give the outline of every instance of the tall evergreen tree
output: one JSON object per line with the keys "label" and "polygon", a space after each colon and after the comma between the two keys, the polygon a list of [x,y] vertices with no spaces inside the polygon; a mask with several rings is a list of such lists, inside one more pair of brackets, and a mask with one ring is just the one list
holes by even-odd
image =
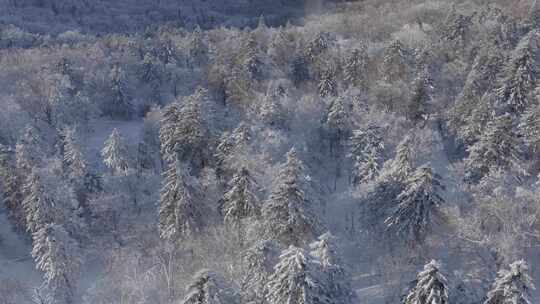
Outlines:
{"label": "tall evergreen tree", "polygon": [[333,96],[333,97],[337,96],[338,91],[337,84],[335,81],[333,72],[328,70],[323,72],[321,76],[319,81],[318,88],[319,96],[324,98],[326,97]]}
{"label": "tall evergreen tree", "polygon": [[285,245],[295,245],[299,246],[305,244],[310,241],[319,233],[321,225],[314,210],[313,202],[310,197],[309,181],[307,179],[303,163],[299,159],[293,147],[287,154],[287,158],[286,163],[282,165],[277,175],[274,180],[274,184],[269,199],[263,206],[263,217],[265,220],[264,228],[267,235],[270,239],[276,240]]}
{"label": "tall evergreen tree", "polygon": [[343,72],[344,74],[344,79],[348,85],[353,86],[358,86],[364,88],[366,85],[368,57],[367,51],[365,46],[363,46],[359,49],[354,49],[349,56],[346,58]]}
{"label": "tall evergreen tree", "polygon": [[533,303],[531,300],[530,292],[535,288],[531,277],[530,277],[527,263],[523,259],[510,264],[510,270],[503,269],[499,272],[496,279],[487,295],[487,298],[483,304],[529,304]]}
{"label": "tall evergreen tree", "polygon": [[349,157],[353,160],[354,166],[353,164],[352,180],[353,184],[357,185],[364,182],[374,180],[378,176],[380,169],[380,164],[382,160],[382,154],[384,150],[384,145],[380,129],[376,126],[369,126],[365,129],[354,130],[350,140],[350,148]]}
{"label": "tall evergreen tree", "polygon": [[490,170],[505,169],[511,168],[520,159],[521,149],[521,144],[520,140],[516,135],[514,130],[512,117],[508,114],[496,117],[490,121],[481,135],[478,141],[467,149],[469,154],[465,161],[466,173],[465,180],[472,183],[475,183],[488,174]]}
{"label": "tall evergreen tree", "polygon": [[332,303],[331,296],[328,291],[327,283],[321,275],[317,262],[303,249],[291,246],[284,251],[280,257],[280,261],[275,267],[274,273],[270,278],[268,285],[268,292],[266,300],[270,304],[280,304],[284,303],[293,304],[315,304]]}
{"label": "tall evergreen tree", "polygon": [[278,261],[280,253],[279,245],[275,242],[266,240],[257,243],[251,247],[242,255],[242,259],[246,268],[241,284],[243,297],[248,303],[264,303],[268,290],[267,286],[270,278],[273,272],[274,267]]}
{"label": "tall evergreen tree", "polygon": [[331,233],[327,232],[319,237],[318,240],[310,244],[311,253],[320,263],[321,270],[327,284],[326,289],[331,299],[332,303],[338,303],[344,304],[356,302],[356,295],[351,286],[349,277],[342,262],[340,250],[337,245],[337,240]]}
{"label": "tall evergreen tree", "polygon": [[405,298],[403,304],[449,304],[448,292],[449,292],[447,279],[441,271],[441,266],[439,262],[433,260],[425,265],[423,270],[417,274],[416,285],[408,294]]}
{"label": "tall evergreen tree", "polygon": [[22,204],[26,218],[26,227],[28,232],[34,233],[48,224],[54,222],[54,201],[46,191],[40,176],[36,170],[33,170],[27,179],[23,189],[24,201],[23,199]]}
{"label": "tall evergreen tree", "polygon": [[540,35],[540,31],[534,30],[523,37],[517,47],[512,53],[510,60],[507,65],[505,71],[504,76],[501,82],[501,86],[497,90],[498,102],[505,111],[516,114],[522,113],[530,104],[534,103],[531,93],[536,88],[538,80],[538,46]]}
{"label": "tall evergreen tree", "polygon": [[37,129],[32,126],[28,126],[24,128],[24,132],[21,136],[16,145],[15,153],[17,169],[21,170],[23,173],[27,174],[36,166],[40,163],[44,155],[43,150],[43,146],[44,144],[39,134]]}
{"label": "tall evergreen tree", "polygon": [[413,175],[407,179],[404,191],[396,198],[399,204],[385,222],[390,230],[395,231],[398,235],[403,236],[409,244],[423,243],[427,235],[431,231],[436,220],[441,218],[439,207],[444,203],[441,193],[444,187],[440,181],[441,177],[433,172],[430,167],[424,166],[417,169]]}
{"label": "tall evergreen tree", "polygon": [[23,230],[26,228],[26,218],[23,206],[22,205],[23,198],[22,191],[22,178],[16,170],[14,151],[10,148],[0,144],[0,178],[2,190],[4,207],[6,208],[9,217],[12,222],[18,229]]}
{"label": "tall evergreen tree", "polygon": [[162,188],[160,195],[159,218],[159,226],[160,236],[165,239],[173,240],[189,236],[198,231],[202,228],[202,217],[203,211],[197,199],[199,195],[193,180],[189,172],[189,167],[186,165],[182,165],[179,161],[175,161],[163,174]]}
{"label": "tall evergreen tree", "polygon": [[429,114],[429,108],[431,101],[431,89],[433,89],[432,83],[429,77],[427,69],[423,69],[417,76],[413,83],[412,94],[409,101],[407,108],[407,118],[413,121],[425,120],[427,115]]}
{"label": "tall evergreen tree", "polygon": [[36,262],[36,267],[44,273],[47,298],[47,303],[62,304],[72,304],[76,303],[75,294],[81,263],[79,244],[69,234],[61,225],[49,224],[36,231],[33,235],[33,244],[32,255]]}
{"label": "tall evergreen tree", "polygon": [[88,172],[87,169],[87,165],[81,150],[80,146],[76,137],[75,129],[65,129],[63,138],[64,154],[63,161],[65,166],[67,167],[69,176],[73,179],[83,178]]}
{"label": "tall evergreen tree", "polygon": [[195,274],[190,285],[188,286],[186,295],[182,301],[179,302],[182,304],[237,304],[241,302],[237,291],[221,276],[209,270],[201,270]]}
{"label": "tall evergreen tree", "polygon": [[124,173],[128,170],[129,166],[129,152],[127,148],[125,140],[119,131],[115,128],[112,132],[108,139],[104,142],[104,147],[101,152],[103,159],[104,164],[110,169],[112,174]]}
{"label": "tall evergreen tree", "polygon": [[407,52],[403,44],[399,40],[395,40],[385,49],[383,57],[383,61],[381,67],[381,72],[384,80],[388,82],[394,82],[398,80],[404,80],[407,75],[408,71],[408,57]]}
{"label": "tall evergreen tree", "polygon": [[260,202],[257,196],[255,185],[255,183],[249,172],[246,168],[242,168],[233,178],[230,183],[229,190],[223,195],[223,214],[225,223],[237,228],[242,228],[245,220],[250,218],[255,219],[260,216]]}

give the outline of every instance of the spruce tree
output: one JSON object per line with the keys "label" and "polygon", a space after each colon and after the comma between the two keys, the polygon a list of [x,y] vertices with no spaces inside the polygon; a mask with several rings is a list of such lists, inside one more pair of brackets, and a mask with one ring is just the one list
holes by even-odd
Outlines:
{"label": "spruce tree", "polygon": [[529,274],[528,264],[523,259],[510,264],[510,270],[504,269],[500,270],[494,283],[487,295],[487,298],[483,304],[530,304],[532,303],[530,294],[531,290],[535,289],[532,279]]}
{"label": "spruce tree", "polygon": [[196,273],[193,277],[192,282],[188,287],[186,291],[186,295],[183,300],[180,301],[181,304],[236,304],[240,303],[239,293],[220,275],[205,269]]}
{"label": "spruce tree", "polygon": [[405,298],[403,304],[449,304],[448,295],[448,282],[441,270],[441,264],[433,259],[432,261],[425,265],[423,270],[418,273],[416,281],[416,285],[408,294]]}
{"label": "spruce tree", "polygon": [[242,168],[232,179],[229,186],[229,190],[223,195],[223,210],[224,222],[233,227],[240,228],[244,225],[244,221],[249,218],[256,219],[260,216],[260,202],[257,195],[256,185],[248,170],[246,168]]}
{"label": "spruce tree", "polygon": [[104,164],[110,169],[112,174],[122,173],[126,173],[129,167],[129,152],[127,148],[125,140],[119,131],[115,128],[112,132],[108,139],[104,142],[104,147],[101,152],[103,159]]}
{"label": "spruce tree", "polygon": [[108,114],[112,115],[113,117],[128,118],[132,115],[134,110],[128,94],[127,82],[125,73],[121,67],[115,64],[111,70],[109,75],[111,83],[110,92],[111,92],[110,97],[110,105],[108,105],[106,110]]}
{"label": "spruce tree", "polygon": [[27,174],[36,166],[39,165],[44,156],[43,149],[43,142],[39,134],[37,129],[32,126],[27,126],[24,130],[16,145],[15,151],[16,163],[17,169],[21,171],[22,173]]}
{"label": "spruce tree", "polygon": [[359,49],[354,49],[349,56],[346,58],[343,72],[345,82],[350,86],[358,86],[364,88],[366,84],[366,79],[368,59],[367,51],[365,46],[363,46]]}
{"label": "spruce tree", "polygon": [[375,180],[379,173],[382,159],[382,154],[384,150],[384,145],[380,128],[372,125],[366,128],[353,131],[349,144],[350,150],[348,155],[353,161],[353,165],[352,180],[353,184],[357,185],[364,182]]}
{"label": "spruce tree", "polygon": [[202,216],[203,212],[198,199],[199,195],[196,186],[190,174],[190,170],[188,166],[176,161],[163,173],[162,184],[162,188],[160,194],[159,219],[159,230],[161,238],[173,241],[190,236],[202,228]]}
{"label": "spruce tree", "polygon": [[300,246],[309,242],[319,233],[321,225],[315,212],[311,196],[312,192],[308,181],[303,163],[299,159],[293,147],[287,154],[287,158],[286,163],[282,165],[277,175],[274,179],[274,183],[269,199],[263,206],[263,217],[265,220],[264,227],[266,234],[270,239],[274,239],[287,246],[292,245]]}
{"label": "spruce tree", "polygon": [[270,278],[268,285],[268,293],[266,299],[268,304],[281,304],[285,303],[292,304],[321,304],[332,303],[331,295],[328,290],[327,283],[321,275],[320,270],[315,259],[310,256],[304,249],[291,246],[283,252],[280,257],[279,262],[275,267],[274,273]]}
{"label": "spruce tree", "polygon": [[47,299],[52,303],[59,304],[75,304],[75,294],[81,263],[79,244],[69,234],[61,225],[52,224],[48,224],[36,231],[33,235],[33,244],[32,255],[36,263],[36,267],[44,273]]}
{"label": "spruce tree", "polygon": [[395,40],[385,49],[383,57],[383,61],[381,67],[381,72],[384,80],[388,82],[394,82],[398,80],[404,80],[407,75],[408,71],[408,55],[406,50],[403,44],[399,40]]}
{"label": "spruce tree", "polygon": [[26,227],[28,232],[34,233],[48,224],[53,222],[55,213],[54,208],[54,203],[53,198],[49,196],[47,192],[40,176],[37,170],[33,170],[27,178],[23,188],[24,199],[22,204],[26,219]]}
{"label": "spruce tree", "polygon": [[404,190],[396,197],[399,204],[385,222],[390,230],[405,238],[405,241],[411,244],[421,244],[432,229],[437,219],[441,218],[439,207],[445,203],[440,193],[445,189],[440,180],[441,177],[433,172],[430,167],[424,166],[417,169],[413,175],[407,179]]}
{"label": "spruce tree", "polygon": [[329,231],[319,236],[318,240],[310,244],[311,254],[313,256],[320,262],[320,266],[324,279],[327,284],[326,289],[331,299],[332,303],[346,304],[355,302],[356,298],[355,292],[353,291],[348,273],[346,271],[341,258],[341,252],[337,245],[338,241]]}
{"label": "spruce tree", "polygon": [[518,45],[512,53],[511,57],[505,69],[504,76],[501,81],[501,85],[497,90],[498,104],[507,112],[515,114],[519,114],[526,110],[530,104],[535,103],[531,95],[532,91],[536,88],[538,80],[538,45],[540,32],[535,30],[523,37]]}
{"label": "spruce tree", "polygon": [[248,303],[264,303],[268,290],[267,286],[269,279],[273,273],[273,267],[277,264],[280,254],[280,250],[279,246],[276,242],[266,240],[257,243],[245,251],[242,256],[243,265],[245,265],[245,269],[241,284],[243,297]]}
{"label": "spruce tree", "polygon": [[407,118],[413,121],[425,120],[426,119],[430,109],[429,108],[431,101],[431,89],[433,89],[432,83],[429,77],[427,69],[423,69],[417,76],[413,83],[412,94],[409,101],[407,108]]}
{"label": "spruce tree", "polygon": [[521,151],[521,144],[520,140],[516,135],[514,130],[512,117],[508,114],[496,117],[488,123],[484,131],[481,135],[478,141],[467,149],[469,154],[465,161],[466,173],[465,180],[470,183],[476,183],[492,170],[505,169],[509,169],[520,159]]}
{"label": "spruce tree", "polygon": [[336,97],[338,92],[337,83],[335,82],[334,75],[332,71],[327,70],[323,72],[321,76],[319,81],[318,88],[319,96],[323,98],[331,96]]}
{"label": "spruce tree", "polygon": [[344,138],[348,137],[352,124],[350,114],[350,110],[345,103],[344,98],[340,97],[336,97],[332,102],[329,107],[327,111],[326,120],[326,125],[330,136],[330,140],[333,147],[341,142]]}
{"label": "spruce tree", "polygon": [[0,180],[1,182],[3,203],[8,213],[8,216],[11,221],[18,229],[23,230],[26,228],[26,218],[22,203],[23,199],[22,190],[22,178],[16,170],[14,151],[10,148],[0,144]]}
{"label": "spruce tree", "polygon": [[87,169],[87,165],[81,150],[80,146],[76,137],[75,129],[65,129],[63,136],[63,146],[64,154],[63,161],[65,166],[67,167],[70,178],[74,179],[78,179],[84,177],[88,173]]}

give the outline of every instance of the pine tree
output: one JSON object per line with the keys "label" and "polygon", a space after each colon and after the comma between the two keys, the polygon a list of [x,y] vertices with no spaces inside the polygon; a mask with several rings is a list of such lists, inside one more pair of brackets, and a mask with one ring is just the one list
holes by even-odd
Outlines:
{"label": "pine tree", "polygon": [[529,304],[533,303],[530,299],[530,290],[536,289],[528,272],[529,271],[527,263],[522,259],[511,264],[509,270],[504,269],[499,272],[495,281],[491,289],[487,294],[487,298],[484,304]]}
{"label": "pine tree", "polygon": [[280,127],[284,126],[286,119],[285,117],[286,113],[278,97],[267,94],[263,99],[259,111],[259,116],[263,122],[271,126],[276,127]]}
{"label": "pine tree", "polygon": [[26,219],[26,227],[28,232],[34,233],[48,224],[53,222],[54,218],[54,208],[53,210],[54,203],[53,199],[46,192],[46,190],[41,180],[39,173],[35,170],[33,170],[28,177],[24,185],[23,190],[24,199],[22,204]]}
{"label": "pine tree", "polygon": [[283,164],[274,180],[274,183],[269,200],[263,206],[263,217],[265,220],[265,230],[267,235],[270,239],[274,239],[285,245],[300,245],[305,244],[313,239],[318,233],[320,229],[320,224],[310,198],[311,193],[303,164],[298,158],[296,152],[293,147],[287,154],[287,162]]}
{"label": "pine tree", "polygon": [[171,240],[177,240],[191,235],[201,229],[202,225],[202,217],[203,211],[198,202],[198,192],[190,174],[188,166],[180,164],[177,160],[163,173],[162,186],[160,195],[159,218],[159,229],[161,238]]}
{"label": "pine tree", "polygon": [[218,176],[223,180],[229,180],[234,171],[231,167],[230,161],[237,153],[246,152],[247,149],[252,137],[252,133],[249,127],[246,123],[242,122],[232,133],[224,132],[216,149],[214,156],[216,160],[216,169]]}
{"label": "pine tree", "polygon": [[425,69],[419,73],[413,83],[412,93],[407,109],[407,118],[413,121],[425,120],[427,115],[429,114],[429,109],[431,98],[430,90],[433,89],[432,83],[427,71],[427,69]]}
{"label": "pine tree", "polygon": [[297,87],[301,84],[310,79],[310,76],[307,61],[305,57],[301,55],[296,55],[292,61],[291,66],[291,77],[293,82]]}
{"label": "pine tree", "polygon": [[38,133],[37,129],[31,126],[26,126],[24,132],[19,140],[16,145],[15,153],[17,170],[18,169],[25,173],[29,173],[33,167],[37,166],[41,161],[43,157],[43,143]]}
{"label": "pine tree", "polygon": [[204,35],[202,31],[198,25],[191,35],[188,44],[187,48],[190,60],[192,60],[192,65],[199,66],[207,63],[208,57],[209,49],[204,39]]}
{"label": "pine tree", "polygon": [[465,43],[471,28],[473,24],[472,19],[473,21],[474,14],[471,16],[466,16],[461,14],[456,11],[455,4],[452,8],[452,10],[445,21],[443,27],[443,32],[441,35],[444,40],[456,43],[458,46],[463,47]]}
{"label": "pine tree", "polygon": [[334,76],[332,71],[324,71],[321,76],[321,77],[319,81],[318,88],[319,96],[323,98],[331,96],[335,97],[336,96],[337,96],[338,89],[337,88],[337,84],[334,79]]}
{"label": "pine tree", "polygon": [[128,92],[126,77],[124,72],[120,66],[116,65],[111,69],[110,75],[111,85],[110,89],[111,91],[111,97],[110,104],[107,109],[108,113],[113,116],[124,118],[128,118],[132,115],[134,110],[129,97]]}
{"label": "pine tree", "polygon": [[340,250],[337,245],[337,239],[329,231],[319,237],[318,240],[310,244],[311,255],[318,259],[320,263],[321,271],[324,276],[327,283],[326,289],[333,303],[339,303],[343,304],[352,303],[357,299],[350,283],[350,279],[342,263]]}
{"label": "pine tree", "polygon": [[268,285],[268,293],[266,299],[269,304],[280,304],[284,303],[293,304],[319,304],[332,303],[326,282],[320,273],[317,263],[304,249],[291,246],[281,254],[279,263],[275,267],[274,273],[270,278]]}
{"label": "pine tree", "polygon": [[179,302],[182,304],[237,304],[240,302],[238,292],[218,274],[208,270],[201,270],[194,275],[192,282],[187,289],[186,295],[182,301]]}
{"label": "pine tree", "polygon": [[407,179],[404,191],[400,193],[397,199],[399,204],[385,222],[389,229],[404,237],[409,244],[423,243],[427,235],[431,231],[436,220],[441,218],[439,207],[445,203],[440,193],[445,189],[440,180],[442,178],[433,172],[430,167],[424,166],[417,169],[413,175]]}
{"label": "pine tree", "polygon": [[449,304],[448,295],[448,283],[446,277],[441,272],[441,266],[439,262],[433,260],[425,265],[423,270],[418,273],[415,286],[404,299],[404,304]]}
{"label": "pine tree", "polygon": [[498,102],[505,111],[516,114],[522,113],[530,104],[534,103],[531,94],[537,85],[538,65],[538,59],[537,55],[540,32],[536,31],[532,31],[520,40],[521,41],[513,52],[505,70],[505,75],[501,81],[501,85],[497,90]]}
{"label": "pine tree", "polygon": [[242,279],[241,288],[244,295],[243,298],[250,303],[264,303],[267,291],[268,291],[267,286],[269,279],[273,272],[274,267],[278,261],[280,253],[279,245],[273,241],[261,241],[251,247],[242,255],[242,259],[246,268]]}
{"label": "pine tree", "polygon": [[223,208],[224,222],[227,224],[240,229],[243,225],[245,220],[250,218],[255,219],[260,216],[260,202],[257,196],[256,189],[256,185],[248,170],[242,167],[230,182],[229,189],[223,196]]}
{"label": "pine tree", "polygon": [[204,116],[202,109],[204,100],[203,92],[198,92],[188,97],[184,98],[183,102],[177,101],[168,106],[164,111],[160,131],[160,136],[162,157],[168,162],[173,162],[177,159],[183,162],[190,162],[195,170],[204,162],[205,156],[203,152],[209,135],[207,120]]}
{"label": "pine tree", "polygon": [[518,125],[519,134],[522,135],[525,143],[531,150],[534,153],[536,153],[540,147],[540,106],[537,105],[526,110],[521,117],[519,127]]}
{"label": "pine tree", "polygon": [[536,0],[534,0],[530,8],[528,13],[527,20],[531,27],[535,28],[536,29],[540,29],[540,1]]}
{"label": "pine tree", "polygon": [[326,125],[331,137],[331,142],[333,147],[341,142],[343,138],[348,137],[352,124],[351,122],[350,111],[346,105],[344,99],[341,97],[336,97],[332,102],[329,107],[327,111],[326,120]]}
{"label": "pine tree", "polygon": [[405,182],[410,175],[414,169],[414,153],[412,149],[412,137],[408,135],[398,144],[396,150],[396,154],[394,158],[386,162],[383,168],[383,172],[381,174],[381,179],[389,179],[394,180],[398,182]]}
{"label": "pine tree", "polygon": [[330,42],[330,36],[329,34],[324,32],[319,32],[314,38],[314,39],[309,42],[304,52],[305,57],[309,60],[309,61],[314,62],[317,58],[320,55],[329,48]]}
{"label": "pine tree", "polygon": [[469,155],[465,161],[466,173],[465,180],[471,183],[476,183],[492,170],[511,168],[520,158],[521,148],[521,144],[519,139],[516,135],[513,128],[513,121],[511,115],[507,114],[496,117],[490,121],[481,135],[478,141],[467,149]]}
{"label": "pine tree", "polygon": [[36,262],[36,267],[44,273],[47,298],[51,303],[60,304],[72,304],[76,303],[74,297],[81,263],[79,245],[68,233],[61,225],[49,224],[36,231],[33,235],[33,244],[32,255]]}
{"label": "pine tree", "polygon": [[353,184],[357,185],[364,182],[375,180],[379,173],[380,169],[380,164],[382,160],[382,154],[384,150],[384,145],[380,129],[376,126],[370,126],[367,128],[353,131],[353,133],[350,139],[350,151],[348,155],[353,161]]}
{"label": "pine tree", "polygon": [[23,198],[21,191],[22,187],[21,176],[16,172],[14,151],[10,148],[0,144],[0,178],[3,196],[3,203],[8,213],[9,218],[14,225],[19,229],[24,230],[26,226],[26,218],[22,204]]}
{"label": "pine tree", "polygon": [[88,173],[87,169],[87,165],[77,140],[75,130],[73,129],[65,129],[63,136],[63,146],[64,154],[63,161],[65,165],[68,169],[69,175],[72,179],[76,179],[84,177]]}
{"label": "pine tree", "polygon": [[366,76],[367,72],[368,56],[367,51],[365,46],[363,46],[359,49],[354,49],[348,58],[346,58],[344,68],[344,79],[346,83],[350,86],[358,86],[364,88],[366,85]]}
{"label": "pine tree", "polygon": [[108,139],[104,142],[104,147],[101,152],[103,159],[104,164],[110,169],[112,174],[120,173],[124,173],[128,170],[129,166],[129,152],[126,145],[125,140],[118,130],[115,128],[112,132]]}
{"label": "pine tree", "polygon": [[404,46],[399,40],[394,40],[385,50],[383,60],[381,67],[381,72],[384,80],[388,82],[394,82],[398,80],[403,80],[407,76],[408,70],[408,56]]}

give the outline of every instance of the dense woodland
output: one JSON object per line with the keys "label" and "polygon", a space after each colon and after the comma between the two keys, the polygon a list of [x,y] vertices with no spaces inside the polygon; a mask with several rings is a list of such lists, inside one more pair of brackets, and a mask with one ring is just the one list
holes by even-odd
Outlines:
{"label": "dense woodland", "polygon": [[534,286],[540,277],[540,0],[439,0],[278,1],[66,0],[0,0],[0,178],[2,206],[0,216],[0,304],[421,304],[532,304],[540,301]]}

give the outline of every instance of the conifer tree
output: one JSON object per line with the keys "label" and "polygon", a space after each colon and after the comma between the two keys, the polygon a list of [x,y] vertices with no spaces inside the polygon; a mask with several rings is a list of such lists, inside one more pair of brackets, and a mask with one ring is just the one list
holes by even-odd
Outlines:
{"label": "conifer tree", "polygon": [[394,40],[385,50],[383,60],[381,67],[381,72],[384,80],[388,82],[394,82],[398,80],[403,80],[407,76],[408,70],[408,56],[404,46],[399,40]]}
{"label": "conifer tree", "polygon": [[112,132],[108,139],[104,142],[104,147],[101,152],[103,159],[104,164],[110,169],[113,175],[119,173],[124,173],[128,170],[129,166],[129,152],[126,145],[125,140],[119,131],[115,128]]}
{"label": "conifer tree", "polygon": [[346,58],[344,68],[344,80],[351,86],[356,86],[365,87],[366,83],[366,79],[368,59],[367,51],[365,46],[363,46],[359,49],[354,49],[348,58]]}
{"label": "conifer tree", "polygon": [[487,295],[487,298],[483,304],[532,304],[530,293],[535,287],[529,273],[528,265],[523,259],[510,264],[510,270],[504,269],[500,270],[494,283]]}
{"label": "conifer tree", "polygon": [[342,262],[340,250],[337,245],[337,238],[333,236],[329,231],[320,236],[317,241],[310,244],[311,253],[320,263],[321,270],[326,284],[326,289],[331,299],[332,303],[343,303],[341,304],[353,303],[356,298],[355,292],[352,289],[349,277]]}
{"label": "conifer tree", "polygon": [[531,107],[524,112],[520,120],[520,123],[518,127],[519,133],[523,138],[526,145],[530,148],[533,153],[537,152],[540,147],[540,106],[536,105],[538,106]]}
{"label": "conifer tree", "polygon": [[303,249],[291,246],[281,254],[279,262],[275,267],[274,273],[270,278],[268,285],[268,293],[266,299],[269,304],[280,304],[284,303],[295,304],[319,304],[332,303],[331,296],[328,291],[327,283],[321,275],[317,262]]}
{"label": "conifer tree", "polygon": [[160,195],[159,218],[159,229],[161,238],[174,241],[191,235],[201,229],[202,225],[202,216],[203,212],[198,199],[198,194],[195,183],[190,175],[190,168],[186,165],[182,165],[179,161],[175,161],[163,174],[162,188]]}
{"label": "conifer tree", "polygon": [[255,219],[260,216],[260,202],[257,196],[256,189],[256,185],[248,170],[242,167],[230,182],[229,189],[223,196],[223,208],[224,222],[227,224],[237,228],[242,228],[245,220],[250,218]]}
{"label": "conifer tree", "polygon": [[350,149],[349,156],[353,161],[353,178],[352,180],[353,184],[357,185],[361,183],[373,180],[378,176],[380,169],[380,164],[382,160],[382,154],[384,150],[384,145],[379,127],[374,126],[370,126],[365,129],[355,130],[350,139]]}
{"label": "conifer tree", "polygon": [[83,178],[87,173],[87,165],[78,143],[74,129],[65,129],[63,138],[64,154],[63,161],[68,170],[69,174],[72,179]]}
{"label": "conifer tree", "polygon": [[34,233],[48,224],[53,222],[54,218],[54,203],[53,198],[50,197],[46,191],[39,174],[36,170],[33,170],[28,177],[24,185],[23,190],[24,199],[22,204],[26,218],[26,222],[27,232]]}
{"label": "conifer tree", "polygon": [[396,150],[396,154],[394,158],[386,162],[383,168],[383,172],[381,174],[381,179],[389,179],[394,180],[398,182],[405,182],[410,175],[414,169],[414,154],[412,148],[412,137],[408,135],[398,144]]}
{"label": "conifer tree", "polygon": [[106,110],[113,116],[124,118],[128,118],[132,115],[134,110],[129,97],[128,93],[127,82],[125,73],[121,67],[115,64],[111,70],[110,74],[111,86],[111,97],[110,104]]}
{"label": "conifer tree", "polygon": [[331,136],[331,141],[333,145],[338,144],[342,141],[343,138],[347,137],[352,125],[350,115],[350,111],[346,105],[344,100],[342,97],[338,97],[333,100],[328,109],[328,112],[326,116],[326,124]]}
{"label": "conifer tree", "polygon": [[427,71],[427,69],[423,69],[417,76],[413,83],[413,88],[412,93],[407,109],[407,116],[409,120],[416,121],[426,119],[426,117],[429,113],[429,108],[431,100],[431,95],[430,91],[433,87]]}
{"label": "conifer tree", "polygon": [[293,82],[297,87],[301,84],[310,79],[310,76],[309,71],[307,65],[307,61],[305,57],[301,55],[296,55],[292,61],[291,66],[291,77]]}
{"label": "conifer tree", "polygon": [[32,255],[36,262],[36,267],[44,273],[47,299],[49,303],[62,304],[72,304],[76,303],[74,295],[76,290],[81,263],[79,245],[61,225],[52,224],[48,224],[36,231],[33,235],[33,244]]}
{"label": "conifer tree", "polygon": [[17,169],[18,169],[25,173],[30,173],[31,170],[40,163],[43,157],[43,143],[37,129],[32,126],[26,126],[24,132],[16,145],[15,151],[16,163]]}
{"label": "conifer tree", "polygon": [[510,60],[505,69],[504,76],[501,82],[501,86],[497,90],[498,101],[503,110],[515,114],[519,114],[526,110],[528,106],[534,102],[531,93],[536,88],[538,80],[538,44],[540,35],[540,31],[534,30],[523,37],[518,45],[512,53]]}
{"label": "conifer tree", "polygon": [[319,81],[318,88],[319,96],[323,98],[331,96],[335,97],[336,96],[338,91],[337,87],[337,83],[335,81],[334,76],[332,71],[326,71],[323,72]]}
{"label": "conifer tree", "polygon": [[22,192],[22,177],[16,172],[14,151],[10,148],[0,144],[0,178],[3,196],[3,203],[8,213],[10,219],[17,229],[24,230],[26,227],[26,218],[22,203],[23,199]]}
{"label": "conifer tree", "polygon": [[318,234],[321,225],[314,210],[313,202],[310,197],[311,192],[303,163],[299,159],[293,147],[287,154],[287,158],[286,163],[282,165],[277,175],[274,180],[274,184],[269,199],[263,206],[263,218],[266,220],[264,226],[266,234],[270,239],[274,239],[285,245],[300,245],[305,244],[313,239]]}
{"label": "conifer tree", "polygon": [[205,269],[198,272],[193,276],[192,282],[187,289],[186,295],[182,301],[179,302],[182,304],[236,304],[240,303],[239,293],[221,276],[211,271]]}
{"label": "conifer tree", "polygon": [[266,240],[257,243],[251,247],[242,255],[242,259],[246,268],[242,280],[241,287],[244,299],[251,303],[264,303],[266,295],[268,290],[267,286],[269,279],[273,272],[273,268],[277,264],[280,253],[279,245],[275,242]]}
{"label": "conifer tree", "polygon": [[492,170],[511,168],[520,158],[521,150],[521,143],[514,131],[512,117],[508,114],[496,117],[490,121],[481,135],[478,141],[467,149],[469,154],[467,159],[465,159],[466,173],[465,180],[471,183],[476,183]]}
{"label": "conifer tree", "polygon": [[448,295],[448,282],[441,270],[441,266],[439,262],[433,260],[425,265],[423,270],[417,274],[416,285],[408,294],[405,298],[403,304],[449,304]]}
{"label": "conifer tree", "polygon": [[405,241],[411,244],[423,243],[427,235],[431,231],[436,220],[441,218],[439,207],[445,203],[440,193],[445,189],[440,180],[442,178],[433,172],[430,167],[424,166],[417,169],[413,175],[407,179],[404,190],[396,197],[399,204],[385,222],[390,230],[405,238]]}

